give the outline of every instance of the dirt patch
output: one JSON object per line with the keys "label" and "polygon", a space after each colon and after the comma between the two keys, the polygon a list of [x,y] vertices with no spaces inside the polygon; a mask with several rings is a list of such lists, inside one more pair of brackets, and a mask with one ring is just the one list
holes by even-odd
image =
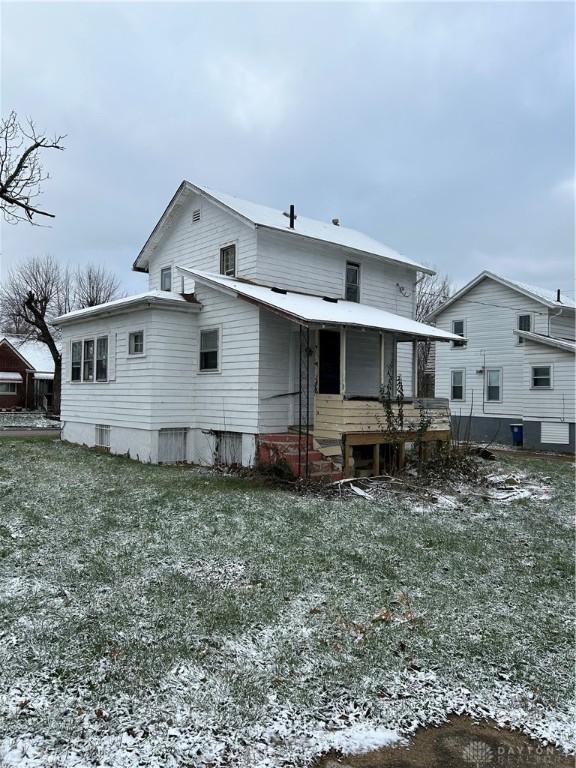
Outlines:
{"label": "dirt patch", "polygon": [[497,768],[540,768],[545,765],[551,768],[574,768],[574,758],[562,754],[552,747],[544,746],[520,733],[501,729],[486,723],[478,724],[465,717],[453,717],[443,726],[419,729],[406,747],[387,747],[368,754],[350,757],[343,757],[333,754],[327,756],[316,764],[316,768]]}

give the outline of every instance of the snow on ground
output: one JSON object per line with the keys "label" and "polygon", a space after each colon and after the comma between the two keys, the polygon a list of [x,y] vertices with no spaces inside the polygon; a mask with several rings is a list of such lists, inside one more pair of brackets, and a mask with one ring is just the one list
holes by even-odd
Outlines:
{"label": "snow on ground", "polygon": [[[182,467],[153,467],[59,443],[2,441],[0,453],[0,764],[30,768],[204,766],[266,768],[306,765],[330,747],[349,753],[367,751],[405,737],[422,724],[440,724],[450,712],[489,718],[570,751],[576,744],[572,706],[572,469],[559,463],[505,461],[489,465],[493,480],[476,496],[454,492],[452,504],[382,491],[376,500],[298,496],[243,481]],[[528,498],[493,499],[509,487],[540,489]]]}
{"label": "snow on ground", "polygon": [[0,435],[2,429],[59,429],[60,422],[49,419],[41,412],[0,412]]}

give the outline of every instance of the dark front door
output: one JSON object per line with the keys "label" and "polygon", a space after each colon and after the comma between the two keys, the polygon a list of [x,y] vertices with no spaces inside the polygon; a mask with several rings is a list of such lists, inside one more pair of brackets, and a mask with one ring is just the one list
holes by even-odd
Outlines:
{"label": "dark front door", "polygon": [[340,331],[319,330],[319,394],[340,394]]}

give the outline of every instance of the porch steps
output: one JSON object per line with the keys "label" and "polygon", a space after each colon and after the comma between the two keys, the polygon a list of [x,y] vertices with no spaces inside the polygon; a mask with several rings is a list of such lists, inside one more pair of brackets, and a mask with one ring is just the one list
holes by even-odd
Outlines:
{"label": "porch steps", "polygon": [[287,463],[295,477],[304,477],[306,473],[306,452],[308,457],[309,479],[330,481],[342,478],[341,467],[325,457],[323,453],[316,448],[312,433],[306,438],[305,433],[301,437],[301,445],[299,449],[299,434],[292,432],[264,434],[258,436],[258,443],[257,458],[260,463],[267,464],[283,461]]}

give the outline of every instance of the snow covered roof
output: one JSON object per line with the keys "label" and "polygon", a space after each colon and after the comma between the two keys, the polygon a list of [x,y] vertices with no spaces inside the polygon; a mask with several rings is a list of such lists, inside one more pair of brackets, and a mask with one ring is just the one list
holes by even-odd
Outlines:
{"label": "snow covered roof", "polygon": [[379,257],[384,260],[404,264],[427,274],[434,274],[433,270],[416,262],[369,236],[357,230],[302,216],[297,210],[294,230],[289,225],[289,218],[280,210],[248,201],[202,186],[183,181],[142,249],[133,266],[136,271],[147,271],[149,258],[176,210],[191,193],[197,194],[238,215],[254,226],[276,230],[290,236],[304,237],[343,247],[355,251]]}
{"label": "snow covered roof", "polygon": [[23,381],[21,373],[16,372],[4,372],[0,371],[0,383],[20,383]]}
{"label": "snow covered roof", "polygon": [[7,334],[0,339],[0,343],[6,340],[26,363],[30,368],[43,373],[54,373],[54,361],[47,345],[34,339],[31,339],[26,336],[10,335]]}
{"label": "snow covered roof", "polygon": [[146,292],[118,299],[91,307],[72,311],[55,319],[54,324],[59,326],[88,319],[99,316],[116,314],[137,308],[154,305],[166,308],[189,309],[199,311],[199,306],[178,293],[158,290],[151,290]]}
{"label": "snow covered roof", "polygon": [[547,336],[537,333],[518,330],[514,330],[514,334],[529,341],[535,342],[570,352],[576,353],[576,342],[571,340]]}
{"label": "snow covered roof", "polygon": [[563,308],[572,309],[576,308],[576,303],[566,295],[561,295],[561,299],[558,303],[556,292],[550,290],[537,287],[507,278],[488,271],[483,271],[446,301],[431,314],[429,318],[435,318],[450,306],[461,298],[484,279],[489,278],[505,286],[541,303],[550,308]]}
{"label": "snow covered roof", "polygon": [[370,306],[338,299],[330,299],[320,296],[294,292],[187,268],[176,267],[181,271],[197,280],[214,288],[237,296],[279,313],[292,320],[306,324],[351,326],[390,331],[406,337],[428,338],[441,341],[462,340],[459,336],[393,313]]}

